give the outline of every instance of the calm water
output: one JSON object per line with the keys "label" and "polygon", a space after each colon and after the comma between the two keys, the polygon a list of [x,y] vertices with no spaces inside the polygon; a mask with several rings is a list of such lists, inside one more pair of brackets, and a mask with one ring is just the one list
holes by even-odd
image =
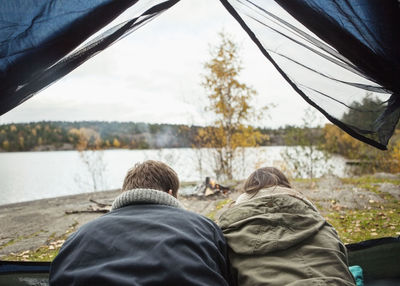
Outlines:
{"label": "calm water", "polygon": [[[109,150],[98,153],[89,152],[85,155],[92,167],[92,172],[89,171],[78,151],[27,152],[0,153],[0,205],[18,202],[89,192],[93,191],[93,182],[91,178],[92,173],[96,176],[97,190],[115,189],[121,187],[123,179],[128,169],[138,162],[150,159],[163,161],[171,166],[178,174],[181,181],[201,181],[207,176],[213,177],[213,166],[209,149],[198,150],[188,149],[135,150]],[[283,162],[281,152],[286,147],[275,146],[271,147],[246,148],[244,159],[240,156],[235,163],[235,178],[241,179],[246,177],[257,167],[271,165],[281,167]],[[341,157],[332,158],[330,163],[334,166],[333,173],[343,177],[345,162]],[[325,163],[319,167],[320,171],[325,167]],[[100,170],[94,170],[100,166]]]}

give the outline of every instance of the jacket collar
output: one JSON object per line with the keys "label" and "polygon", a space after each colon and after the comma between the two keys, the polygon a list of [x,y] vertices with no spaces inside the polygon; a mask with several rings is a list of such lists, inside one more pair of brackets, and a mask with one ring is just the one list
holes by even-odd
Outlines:
{"label": "jacket collar", "polygon": [[127,206],[137,204],[157,204],[170,206],[179,208],[183,208],[180,202],[174,197],[165,192],[153,189],[147,189],[142,188],[138,189],[134,189],[125,191],[116,198],[112,204],[111,210],[118,209]]}

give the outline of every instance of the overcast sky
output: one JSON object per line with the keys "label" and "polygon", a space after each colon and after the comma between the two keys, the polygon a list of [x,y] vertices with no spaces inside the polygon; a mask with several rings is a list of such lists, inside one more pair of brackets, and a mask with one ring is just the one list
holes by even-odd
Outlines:
{"label": "overcast sky", "polygon": [[206,96],[200,84],[204,72],[203,65],[210,57],[208,49],[218,43],[217,33],[223,30],[230,34],[240,47],[244,69],[240,80],[258,90],[258,95],[253,104],[261,106],[273,103],[276,107],[270,110],[268,117],[257,125],[272,128],[287,125],[299,125],[307,104],[285,81],[262,54],[235,20],[217,0],[182,0],[168,11],[88,61],[74,71],[21,105],[0,117],[0,124],[15,122],[26,122],[46,120],[57,120],[74,121],[87,120],[126,121],[160,123],[208,124],[211,118],[203,113]]}

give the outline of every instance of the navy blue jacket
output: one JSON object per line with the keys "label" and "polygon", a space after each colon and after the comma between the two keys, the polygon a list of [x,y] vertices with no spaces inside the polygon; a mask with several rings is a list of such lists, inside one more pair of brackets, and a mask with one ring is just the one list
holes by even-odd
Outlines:
{"label": "navy blue jacket", "polygon": [[221,231],[217,225],[205,217],[176,207],[154,204],[136,204],[117,209],[86,224],[69,237],[52,263],[50,271],[50,285],[83,285],[87,286],[110,285],[208,285],[230,285],[230,271],[225,240]]}

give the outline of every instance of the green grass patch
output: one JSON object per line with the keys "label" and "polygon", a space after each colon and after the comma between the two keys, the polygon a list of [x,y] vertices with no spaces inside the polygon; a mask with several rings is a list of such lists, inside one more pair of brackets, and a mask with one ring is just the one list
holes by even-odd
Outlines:
{"label": "green grass patch", "polygon": [[390,183],[396,185],[400,185],[400,179],[376,178],[378,177],[370,176],[364,176],[360,177],[342,178],[341,179],[342,183],[346,184],[361,185],[370,185],[386,183]]}
{"label": "green grass patch", "polygon": [[353,243],[376,238],[400,235],[400,205],[398,200],[390,194],[379,190],[380,184],[385,183],[400,185],[400,180],[378,178],[370,176],[362,176],[364,177],[344,178],[341,179],[342,183],[349,184],[362,188],[377,194],[384,199],[384,202],[371,202],[367,209],[357,209],[355,210],[343,209],[336,211],[332,209],[325,210],[327,221],[331,223],[337,230],[342,240],[346,243]]}
{"label": "green grass patch", "polygon": [[376,238],[400,235],[400,210],[398,205],[390,208],[386,205],[383,209],[379,208],[360,210],[346,210],[338,212],[331,212],[325,216],[328,222],[334,226],[344,243],[353,243]]}
{"label": "green grass patch", "polygon": [[220,210],[226,205],[234,201],[231,200],[233,199],[228,198],[227,199],[221,200],[217,202],[214,209],[209,213],[206,216],[210,219],[214,221],[215,221],[216,217],[215,217],[219,210]]}
{"label": "green grass patch", "polygon": [[199,183],[194,181],[190,181],[188,182],[180,182],[180,188],[191,187],[193,187],[197,185]]}

